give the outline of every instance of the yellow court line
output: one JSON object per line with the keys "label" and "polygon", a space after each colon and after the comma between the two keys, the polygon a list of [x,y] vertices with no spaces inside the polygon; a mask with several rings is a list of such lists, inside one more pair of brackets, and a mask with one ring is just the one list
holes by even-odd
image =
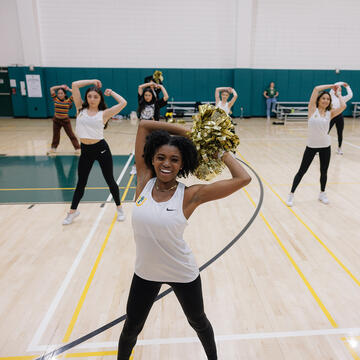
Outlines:
{"label": "yellow court line", "polygon": [[[299,221],[310,233],[323,247],[328,253],[339,265],[352,279],[358,286],[360,286],[360,282],[352,273],[336,256],[325,244],[312,230],[300,217],[292,208],[288,207],[284,201],[271,186],[268,182],[261,177],[260,176],[261,179],[269,188],[280,200],[293,214]],[[249,164],[242,155],[238,152],[236,153],[248,164]]]}
{"label": "yellow court line", "polygon": [[38,356],[37,355],[33,355],[31,356],[12,356],[4,357],[0,357],[0,360],[30,360],[38,358]]}
{"label": "yellow court line", "polygon": [[[30,191],[43,190],[41,191],[48,190],[74,190],[77,188],[73,187],[69,187],[71,188],[4,188],[0,189],[0,191]],[[86,187],[85,190],[91,190],[102,189],[106,190],[110,188],[107,187]],[[127,187],[121,186],[123,187],[119,187],[119,189],[127,189]],[[129,187],[129,189],[136,189],[136,187]]]}
{"label": "yellow court line", "polygon": [[354,349],[350,344],[347,338],[344,337],[340,339],[344,342],[345,347],[348,349],[348,350],[352,356],[354,360],[360,360],[360,358],[357,353]]}
{"label": "yellow court line", "polygon": [[94,352],[76,353],[70,353],[65,355],[65,358],[79,357],[83,357],[100,356],[117,355],[117,350],[113,350],[115,351],[102,351]]}
{"label": "yellow court line", "polygon": [[[305,284],[312,295],[323,312],[333,327],[337,328],[338,326],[337,324],[316,293],[305,276],[302,272],[299,267],[289,253],[274,230],[261,212],[259,214],[262,219],[265,223],[268,228],[273,235],[295,269]],[[254,201],[247,191],[244,188],[243,190],[253,205],[256,207],[256,205]]]}
{"label": "yellow court line", "polygon": [[[109,228],[106,236],[99,253],[91,271],[81,296],[76,307],[73,315],[62,342],[68,342],[77,320],[80,312],[83,305],[89,289],[92,281],[101,259],[115,223],[117,216],[115,215]],[[122,202],[124,200],[127,194],[129,188],[134,177],[134,175],[131,175],[126,188],[121,199]]]}
{"label": "yellow court line", "polygon": [[[65,358],[80,357],[102,356],[108,356],[117,355],[117,350],[113,350],[115,351],[102,351],[94,352],[76,353],[70,353],[65,355]],[[134,350],[133,350],[129,359],[129,360],[133,360]]]}

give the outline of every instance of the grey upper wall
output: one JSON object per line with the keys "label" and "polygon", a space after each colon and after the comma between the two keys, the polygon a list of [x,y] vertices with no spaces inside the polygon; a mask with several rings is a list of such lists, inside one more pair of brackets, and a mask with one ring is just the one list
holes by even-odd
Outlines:
{"label": "grey upper wall", "polygon": [[292,69],[359,69],[359,56],[358,37],[360,33],[360,1],[356,0],[271,0],[186,0],[178,1],[158,0],[154,3],[146,0],[83,0],[79,1],[63,0],[59,2],[44,0],[0,0],[0,26],[4,29],[0,33],[2,48],[0,55],[0,67],[15,64],[48,67],[171,68],[227,68]]}

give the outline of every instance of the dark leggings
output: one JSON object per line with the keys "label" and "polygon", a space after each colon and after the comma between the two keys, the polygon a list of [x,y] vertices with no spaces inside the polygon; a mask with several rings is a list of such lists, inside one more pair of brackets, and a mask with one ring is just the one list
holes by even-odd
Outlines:
{"label": "dark leggings", "polygon": [[334,125],[335,124],[336,126],[338,138],[338,147],[341,148],[343,139],[344,120],[343,115],[342,113],[340,114],[332,119],[331,119],[329,131],[329,133],[331,129]]}
{"label": "dark leggings", "polygon": [[294,193],[302,178],[307,171],[314,157],[317,152],[319,153],[320,163],[320,177],[321,191],[325,191],[326,184],[327,180],[327,172],[330,160],[331,150],[330,146],[325,148],[314,148],[306,147],[300,167],[299,171],[295,176],[291,190],[292,193]]}
{"label": "dark leggings", "polygon": [[103,175],[117,206],[120,206],[120,200],[119,189],[113,175],[113,164],[112,155],[109,147],[105,140],[103,139],[93,145],[88,145],[81,143],[81,154],[78,166],[78,182],[73,197],[71,208],[73,210],[77,209],[78,204],[83,196],[84,192],[91,169],[96,159],[99,162]]}
{"label": "dark leggings", "polygon": [[[119,340],[117,360],[129,360],[132,350],[136,343],[138,334],[141,332],[154,301],[160,290],[162,283],[145,280],[134,274],[127,304],[127,317]],[[217,360],[217,353],[214,335],[212,327],[204,312],[200,274],[195,280],[189,283],[168,283],[172,288],[186,316],[189,323],[196,332],[205,350],[208,359]]]}

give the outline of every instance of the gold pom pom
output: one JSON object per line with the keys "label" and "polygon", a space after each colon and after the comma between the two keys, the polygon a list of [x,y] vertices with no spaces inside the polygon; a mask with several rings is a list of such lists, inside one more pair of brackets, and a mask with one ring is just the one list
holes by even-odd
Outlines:
{"label": "gold pom pom", "polygon": [[193,116],[193,126],[189,135],[198,150],[199,156],[199,165],[195,172],[195,176],[202,180],[210,180],[222,172],[224,165],[222,161],[218,157],[219,152],[224,151],[229,152],[234,151],[240,142],[239,138],[234,132],[234,125],[233,125],[230,117],[222,110],[210,104],[199,105],[199,113]]}
{"label": "gold pom pom", "polygon": [[153,78],[155,82],[159,84],[159,83],[163,81],[163,76],[161,71],[157,70],[156,70],[153,75]]}

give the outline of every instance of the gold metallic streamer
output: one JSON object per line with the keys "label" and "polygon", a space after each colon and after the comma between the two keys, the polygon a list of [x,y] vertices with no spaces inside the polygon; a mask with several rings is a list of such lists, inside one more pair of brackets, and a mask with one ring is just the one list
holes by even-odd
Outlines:
{"label": "gold metallic streamer", "polygon": [[161,71],[157,70],[156,70],[153,75],[153,78],[155,82],[159,84],[159,83],[163,81],[163,76]]}
{"label": "gold metallic streamer", "polygon": [[199,179],[208,181],[221,173],[224,167],[224,164],[218,157],[219,152],[224,151],[229,152],[234,151],[240,142],[239,138],[234,132],[234,125],[233,125],[230,117],[222,110],[210,104],[199,105],[199,113],[193,116],[193,126],[189,135],[198,150],[199,158],[199,165],[195,172],[195,174]]}

